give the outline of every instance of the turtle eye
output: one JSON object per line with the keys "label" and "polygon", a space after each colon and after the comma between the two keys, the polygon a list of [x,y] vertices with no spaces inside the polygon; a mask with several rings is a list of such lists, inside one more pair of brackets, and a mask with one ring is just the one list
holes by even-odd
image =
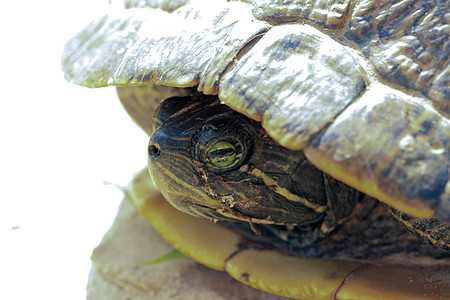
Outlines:
{"label": "turtle eye", "polygon": [[239,118],[217,118],[210,122],[206,123],[197,130],[191,141],[191,153],[193,161],[202,163],[202,166],[210,171],[220,173],[230,171],[236,169],[248,159],[253,148],[253,133],[247,129]]}
{"label": "turtle eye", "polygon": [[220,141],[215,143],[214,143],[208,147],[206,156],[209,162],[216,167],[223,168],[227,167],[231,167],[241,159],[242,155],[242,146],[239,141]]}

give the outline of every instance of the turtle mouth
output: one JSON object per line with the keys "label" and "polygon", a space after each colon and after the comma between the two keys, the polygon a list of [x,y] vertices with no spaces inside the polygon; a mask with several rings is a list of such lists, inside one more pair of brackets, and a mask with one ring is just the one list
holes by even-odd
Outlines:
{"label": "turtle mouth", "polygon": [[165,198],[172,206],[181,211],[196,217],[201,217],[215,222],[220,221],[248,222],[253,232],[260,232],[256,230],[252,223],[269,224],[276,225],[277,223],[270,219],[263,219],[249,216],[236,209],[230,202],[228,198],[224,196],[219,196],[211,191],[212,195],[205,191],[204,187],[199,186],[190,182],[186,183],[183,170],[173,171],[168,169],[161,163],[151,159],[150,158],[148,166],[150,177],[153,183],[161,192]]}
{"label": "turtle mouth", "polygon": [[235,220],[237,219],[225,217],[220,211],[222,207],[206,193],[201,188],[197,188],[193,185],[185,182],[182,176],[172,171],[164,167],[161,163],[151,160],[150,159],[148,170],[153,183],[162,193],[165,198],[172,206],[181,211],[197,217],[202,217],[213,221],[224,220]]}
{"label": "turtle mouth", "polygon": [[190,197],[178,192],[162,192],[163,196],[167,199],[170,204],[181,211],[189,214],[193,216],[205,218],[211,220],[218,220],[224,218],[214,210],[205,206],[200,205],[194,201],[194,198]]}

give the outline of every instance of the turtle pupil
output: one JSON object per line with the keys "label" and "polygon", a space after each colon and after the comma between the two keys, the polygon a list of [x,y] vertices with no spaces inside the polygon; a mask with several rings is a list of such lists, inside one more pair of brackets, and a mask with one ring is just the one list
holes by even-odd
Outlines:
{"label": "turtle pupil", "polygon": [[237,152],[235,147],[229,142],[223,141],[214,144],[211,146],[207,154],[208,159],[214,166],[221,167],[227,167],[233,164],[236,160],[237,156]]}

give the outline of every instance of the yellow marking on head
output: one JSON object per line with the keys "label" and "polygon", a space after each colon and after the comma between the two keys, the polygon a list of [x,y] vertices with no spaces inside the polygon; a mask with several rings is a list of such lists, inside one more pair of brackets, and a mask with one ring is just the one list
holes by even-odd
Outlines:
{"label": "yellow marking on head", "polygon": [[[167,176],[170,178],[179,185],[193,192],[199,196],[199,198],[204,199],[206,200],[205,205],[208,203],[211,203],[211,197],[197,189],[195,189],[190,185],[165,168],[159,163],[155,162],[155,163],[165,176]],[[217,201],[212,201],[215,202]]]}
{"label": "yellow marking on head", "polygon": [[311,209],[319,213],[326,211],[327,206],[321,205],[311,202],[304,198],[292,193],[288,190],[286,188],[280,187],[276,181],[257,168],[252,169],[254,170],[249,171],[249,174],[262,178],[265,184],[275,192],[281,195],[287,199],[291,201],[298,202]]}

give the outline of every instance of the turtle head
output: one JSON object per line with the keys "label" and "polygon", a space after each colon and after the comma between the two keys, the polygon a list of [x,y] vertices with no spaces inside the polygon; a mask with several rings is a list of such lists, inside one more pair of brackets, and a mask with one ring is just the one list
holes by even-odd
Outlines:
{"label": "turtle head", "polygon": [[328,204],[323,174],[307,161],[302,151],[293,151],[282,147],[267,135],[258,122],[254,121],[222,104],[216,96],[207,96],[198,94],[192,97],[176,97],[165,100],[156,111],[153,121],[154,130],[148,147],[149,169],[152,179],[168,201],[177,208],[190,214],[214,220],[239,220],[257,223],[276,224],[306,224],[316,222],[322,218]]}

